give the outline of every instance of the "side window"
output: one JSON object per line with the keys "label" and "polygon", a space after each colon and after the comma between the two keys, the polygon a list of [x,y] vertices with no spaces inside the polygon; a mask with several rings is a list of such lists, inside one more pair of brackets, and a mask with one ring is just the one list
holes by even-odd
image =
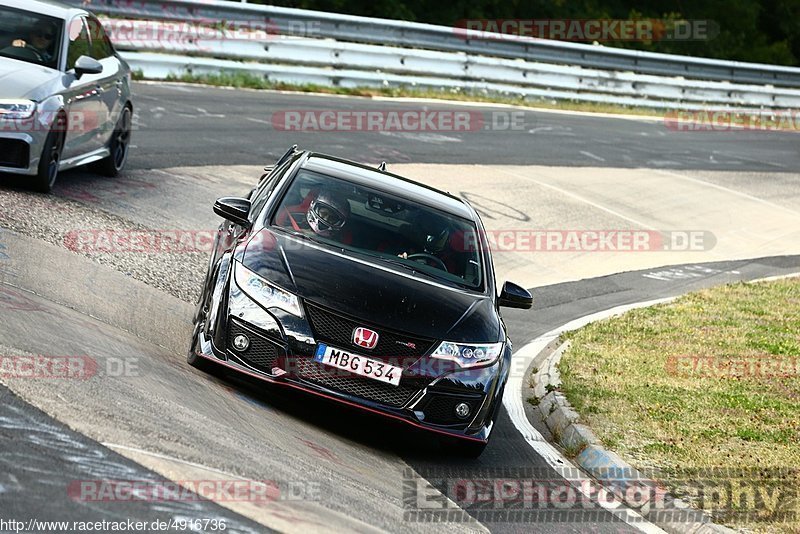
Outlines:
{"label": "side window", "polygon": [[67,56],[67,61],[66,70],[73,69],[78,58],[83,55],[90,55],[90,51],[91,47],[85,19],[82,17],[77,17],[70,22],[68,30],[69,32],[69,42]]}
{"label": "side window", "polygon": [[98,60],[101,60],[111,56],[114,54],[113,48],[110,42],[109,38],[102,25],[97,19],[91,17],[87,20],[89,33],[91,37],[91,57]]}
{"label": "side window", "polygon": [[260,213],[274,188],[278,182],[283,176],[294,160],[290,160],[279,168],[273,170],[272,175],[267,178],[263,182],[254,193],[251,214],[255,216]]}

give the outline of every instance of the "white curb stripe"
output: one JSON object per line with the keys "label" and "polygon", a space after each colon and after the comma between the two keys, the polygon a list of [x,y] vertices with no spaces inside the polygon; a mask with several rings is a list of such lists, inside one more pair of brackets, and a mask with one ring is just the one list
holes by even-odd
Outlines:
{"label": "white curb stripe", "polygon": [[[513,354],[515,362],[504,394],[503,403],[514,425],[529,445],[552,467],[557,470],[567,468],[577,471],[577,467],[565,457],[538,432],[529,421],[525,413],[522,397],[523,382],[526,371],[535,357],[552,341],[565,332],[577,329],[593,322],[624,313],[633,309],[651,306],[672,301],[677,297],[670,297],[620,306],[578,318],[540,336]],[[638,513],[625,507],[607,508],[600,504],[619,519],[645,533],[664,533],[662,529],[646,520]],[[591,496],[584,485],[578,484],[576,489],[588,497]],[[589,481],[588,477],[569,480],[575,482]]]}

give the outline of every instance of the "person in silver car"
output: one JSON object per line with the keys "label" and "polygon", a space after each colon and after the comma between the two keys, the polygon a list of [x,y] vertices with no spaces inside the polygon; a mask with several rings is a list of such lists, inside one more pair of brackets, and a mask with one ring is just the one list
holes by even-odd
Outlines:
{"label": "person in silver car", "polygon": [[54,49],[54,44],[57,34],[57,30],[55,24],[41,20],[36,26],[31,28],[26,39],[17,39],[12,42],[12,46],[22,48],[27,48],[33,51],[43,64],[47,64],[51,63],[55,56]]}

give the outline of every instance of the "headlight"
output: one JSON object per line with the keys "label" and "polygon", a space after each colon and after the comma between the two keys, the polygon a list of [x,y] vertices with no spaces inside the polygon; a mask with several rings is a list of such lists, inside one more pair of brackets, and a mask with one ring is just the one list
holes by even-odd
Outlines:
{"label": "headlight", "polygon": [[468,344],[443,341],[431,355],[431,357],[449,360],[456,362],[463,368],[473,367],[492,364],[498,359],[503,347],[503,343],[484,344]]}
{"label": "headlight", "polygon": [[0,119],[27,119],[32,116],[36,109],[36,103],[29,100],[0,100]]}
{"label": "headlight", "polygon": [[302,311],[298,297],[282,289],[261,277],[238,262],[235,262],[234,275],[237,286],[252,299],[261,305],[265,308],[278,308],[299,317],[302,317]]}

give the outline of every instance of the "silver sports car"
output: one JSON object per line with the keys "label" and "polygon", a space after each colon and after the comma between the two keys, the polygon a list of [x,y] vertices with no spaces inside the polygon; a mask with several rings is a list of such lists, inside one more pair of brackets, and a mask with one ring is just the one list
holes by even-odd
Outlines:
{"label": "silver sports car", "polygon": [[117,54],[98,19],[86,11],[47,0],[0,0],[0,172],[27,175],[26,182],[31,188],[44,192],[50,192],[59,171],[91,163],[100,174],[116,176],[125,165],[130,144],[133,107],[130,94],[130,68]]}

